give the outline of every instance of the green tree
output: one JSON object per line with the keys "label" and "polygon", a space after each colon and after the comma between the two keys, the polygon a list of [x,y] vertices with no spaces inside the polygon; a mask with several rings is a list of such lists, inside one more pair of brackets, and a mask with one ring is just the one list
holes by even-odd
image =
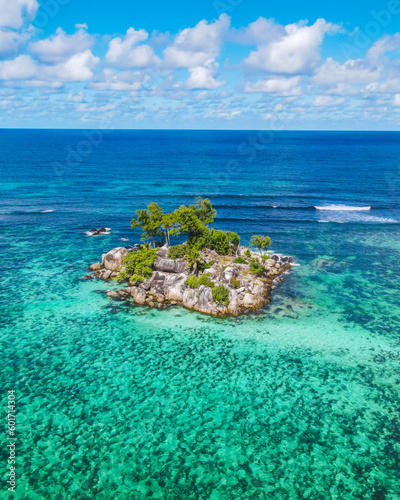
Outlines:
{"label": "green tree", "polygon": [[215,209],[213,209],[212,205],[209,199],[208,198],[204,199],[198,196],[197,201],[197,208],[198,216],[203,223],[204,224],[209,224],[213,223],[217,213]]}
{"label": "green tree", "polygon": [[261,256],[265,252],[267,251],[271,244],[271,238],[267,236],[253,235],[251,239],[251,244],[257,248],[261,254]]}
{"label": "green tree", "polygon": [[188,242],[191,243],[196,242],[201,236],[207,232],[208,228],[199,217],[199,214],[195,205],[186,206],[182,205],[179,209],[175,210],[172,215],[174,224],[174,227],[170,231],[170,235],[175,235],[186,234],[188,237]]}
{"label": "green tree", "polygon": [[156,246],[156,237],[163,237],[164,233],[162,229],[162,223],[164,215],[160,206],[156,202],[151,202],[146,209],[138,210],[136,213],[137,217],[132,219],[131,224],[131,228],[133,229],[138,227],[142,228],[143,232],[141,236],[143,240],[150,238],[152,241],[154,249]]}
{"label": "green tree", "polygon": [[170,246],[170,232],[171,230],[174,226],[174,219],[173,214],[167,213],[168,214],[164,214],[162,218],[161,225],[165,232],[165,237],[167,245]]}
{"label": "green tree", "polygon": [[199,249],[196,245],[188,246],[185,255],[185,259],[187,260],[189,269],[197,276],[200,270],[202,270],[205,268],[206,264],[203,258],[201,257]]}

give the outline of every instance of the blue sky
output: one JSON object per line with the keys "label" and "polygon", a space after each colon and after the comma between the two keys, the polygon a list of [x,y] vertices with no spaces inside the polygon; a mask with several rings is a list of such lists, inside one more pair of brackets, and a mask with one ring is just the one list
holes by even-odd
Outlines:
{"label": "blue sky", "polygon": [[179,1],[84,0],[0,0],[0,127],[71,128],[179,128],[258,129],[400,130],[400,0],[316,2],[244,0],[214,0],[191,3]]}

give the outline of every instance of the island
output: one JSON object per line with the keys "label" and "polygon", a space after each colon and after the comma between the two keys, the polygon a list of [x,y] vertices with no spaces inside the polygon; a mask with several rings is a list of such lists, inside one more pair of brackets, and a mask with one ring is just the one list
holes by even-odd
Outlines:
{"label": "island", "polygon": [[[196,204],[181,206],[172,213],[164,213],[161,207],[155,202],[150,203],[146,209],[138,210],[131,222],[131,228],[142,228],[142,245],[115,248],[102,255],[101,261],[91,265],[88,269],[92,273],[86,277],[114,280],[123,286],[106,294],[110,297],[120,299],[132,299],[135,304],[161,308],[179,305],[198,312],[218,317],[235,316],[258,310],[270,302],[273,288],[283,279],[282,275],[289,272],[292,265],[292,258],[278,254],[271,255],[267,252],[272,240],[268,236],[254,235],[251,239],[253,250],[240,244],[240,237],[237,233],[209,228],[217,214],[209,199],[198,198]],[[170,245],[173,237],[186,238],[185,242]]]}

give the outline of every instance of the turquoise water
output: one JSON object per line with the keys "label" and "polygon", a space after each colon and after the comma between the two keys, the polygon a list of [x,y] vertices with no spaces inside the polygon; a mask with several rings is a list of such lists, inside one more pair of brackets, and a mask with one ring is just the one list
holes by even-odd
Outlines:
{"label": "turquoise water", "polygon": [[[248,132],[115,132],[81,162],[59,177],[51,162],[64,160],[66,147],[82,139],[79,131],[0,131],[2,198],[0,202],[1,255],[0,334],[2,358],[1,381],[5,408],[8,389],[17,391],[17,495],[7,494],[4,474],[0,498],[37,499],[321,499],[400,499],[400,304],[400,203],[396,182],[399,134],[337,134],[287,133],[279,135],[250,161],[237,151]],[[211,196],[220,215],[215,227],[236,228],[246,242],[251,234],[265,232],[273,237],[273,250],[293,255],[298,264],[276,291],[271,306],[253,316],[221,320],[176,308],[158,311],[110,300],[103,292],[113,284],[82,280],[88,264],[96,261],[105,250],[139,239],[128,227],[132,213],[154,198],[167,208],[188,202],[196,194]],[[318,210],[313,207],[332,205],[372,207],[364,211]],[[112,228],[108,236],[89,238],[84,231],[102,225]],[[238,160],[243,172],[233,174],[228,162]],[[215,164],[224,175],[212,184]],[[3,445],[0,460],[6,465],[7,453]]]}

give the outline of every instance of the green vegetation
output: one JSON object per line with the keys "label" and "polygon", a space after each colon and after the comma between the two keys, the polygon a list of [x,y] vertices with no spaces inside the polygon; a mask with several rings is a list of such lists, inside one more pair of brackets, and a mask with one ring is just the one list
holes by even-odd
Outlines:
{"label": "green vegetation", "polygon": [[232,278],[230,281],[231,285],[236,289],[239,289],[241,286],[240,281],[238,279]]}
{"label": "green vegetation", "polygon": [[128,253],[124,259],[122,265],[126,269],[120,272],[116,279],[120,282],[129,279],[140,277],[143,279],[149,279],[153,272],[154,263],[157,256],[156,250],[142,246],[139,251]]}
{"label": "green vegetation", "polygon": [[152,241],[154,249],[156,246],[156,237],[163,237],[164,233],[161,228],[162,224],[163,216],[162,210],[157,203],[153,202],[148,205],[147,209],[138,210],[136,213],[137,217],[132,219],[131,224],[132,229],[139,227],[141,227],[143,232],[142,235],[142,240],[144,241],[150,238]]}
{"label": "green vegetation", "polygon": [[189,276],[185,283],[187,285],[191,288],[196,288],[202,285],[205,286],[210,287],[214,287],[214,283],[215,282],[211,281],[211,277],[209,273],[205,273],[201,277],[197,277],[194,275]]}
{"label": "green vegetation", "polygon": [[212,291],[213,300],[217,302],[222,305],[228,306],[229,304],[229,291],[225,286],[221,285],[217,286],[213,286]]}
{"label": "green vegetation", "polygon": [[248,248],[245,252],[246,257],[251,258],[251,253],[249,249]]}
{"label": "green vegetation", "polygon": [[234,259],[234,263],[239,264],[247,264],[247,261],[241,257],[240,256]]}
{"label": "green vegetation", "polygon": [[271,244],[271,238],[267,236],[254,235],[251,239],[251,244],[255,246],[259,251],[262,254],[267,251],[269,247]]}
{"label": "green vegetation", "polygon": [[169,247],[168,254],[168,258],[170,259],[174,259],[183,258],[185,257],[186,249],[187,251],[186,245],[178,244],[180,245],[176,245]]}
{"label": "green vegetation", "polygon": [[258,276],[262,276],[265,271],[264,267],[261,264],[257,259],[251,259],[250,266],[250,272]]}
{"label": "green vegetation", "polygon": [[136,274],[134,275],[132,275],[129,279],[129,283],[131,286],[135,286],[139,284],[143,281],[144,281],[144,277]]}

